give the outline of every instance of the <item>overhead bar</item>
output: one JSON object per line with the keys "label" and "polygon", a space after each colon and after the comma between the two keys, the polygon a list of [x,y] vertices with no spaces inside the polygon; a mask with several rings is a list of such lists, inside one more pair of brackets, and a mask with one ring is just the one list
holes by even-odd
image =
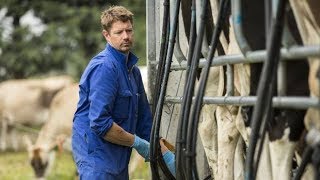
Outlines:
{"label": "overhead bar", "polygon": [[[266,57],[266,51],[264,50],[257,50],[259,51],[247,52],[247,57],[245,57],[241,54],[233,55],[228,55],[215,57],[212,62],[211,66],[218,66],[230,64],[249,63],[256,63],[263,62]],[[320,45],[309,45],[307,46],[297,46],[289,48],[282,48],[281,51],[281,60],[295,60],[307,57],[313,57],[320,56]],[[185,70],[187,66],[187,65],[186,61],[182,61],[180,65],[176,65],[176,64],[171,66],[171,70]],[[206,59],[201,58],[199,64],[199,68],[200,68],[204,67],[206,60]]]}
{"label": "overhead bar", "polygon": [[[308,97],[284,96],[278,96],[272,98],[273,107],[278,108],[285,108],[302,109],[306,109],[310,107],[316,108],[320,108],[320,100],[317,98]],[[204,97],[203,100],[203,104],[208,104],[225,105],[246,106],[254,106],[257,100],[256,96],[228,96],[224,97]],[[165,100],[166,103],[169,103],[178,104],[182,102],[182,97],[175,97],[167,96]]]}

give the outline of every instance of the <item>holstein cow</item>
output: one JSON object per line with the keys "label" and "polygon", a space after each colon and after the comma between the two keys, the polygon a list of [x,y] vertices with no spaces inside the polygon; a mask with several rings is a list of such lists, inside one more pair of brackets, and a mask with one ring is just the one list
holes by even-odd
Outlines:
{"label": "holstein cow", "polygon": [[[214,179],[243,179],[243,171],[244,153],[241,145],[243,140],[248,146],[248,139],[250,130],[248,127],[251,113],[247,114],[247,108],[243,108],[230,105],[226,106],[209,105],[205,105],[202,112],[203,118],[199,125],[199,132],[205,149],[209,164],[212,169]],[[292,162],[295,146],[303,130],[303,118],[305,111],[301,111],[286,109],[274,109],[274,119],[268,120],[268,131],[264,148],[260,162],[260,167],[257,175],[257,179],[290,179],[292,171]],[[244,33],[252,50],[260,50],[265,49],[264,4],[257,1],[247,0],[243,2],[243,22],[245,22]],[[252,95],[256,95],[256,91],[261,71],[261,64],[238,64],[234,66],[235,80],[235,95],[245,96]],[[289,62],[287,68],[287,95],[298,96],[305,96],[309,93],[306,85],[308,68],[305,61]],[[215,67],[211,69],[206,92],[206,96],[221,96],[225,94],[224,72],[222,68]],[[233,26],[231,22],[228,36],[229,44],[222,44],[227,55],[235,54],[239,54],[240,50],[235,38]],[[216,12],[217,8],[213,5],[217,4],[215,0],[211,0],[211,9]],[[289,18],[290,22],[295,20]],[[234,158],[241,158],[236,160]]]}
{"label": "holstein cow", "polygon": [[[14,150],[18,150],[18,141],[14,127],[17,126],[39,126],[43,124],[48,117],[49,106],[52,99],[55,94],[60,90],[70,84],[74,81],[70,76],[62,75],[64,76],[57,76],[40,79],[32,79],[10,80],[0,83],[0,119],[1,125],[0,148],[3,152],[7,147],[7,141],[11,142]],[[7,133],[10,133],[10,140],[7,139]]]}
{"label": "holstein cow", "polygon": [[[314,0],[303,0],[299,1],[289,0],[292,7],[303,42],[303,44],[308,45],[320,45],[320,1]],[[312,58],[308,58],[310,71],[309,72],[309,80],[310,96],[319,98],[319,94],[320,90],[319,85],[320,75],[319,77],[320,65],[320,57],[314,57]],[[320,110],[315,108],[309,108],[305,117],[304,122],[306,127],[309,132],[312,131],[319,133],[320,129]],[[305,173],[305,179],[309,178],[308,175],[312,174]],[[319,167],[315,167],[318,169],[319,171]],[[313,168],[309,168],[310,171]],[[316,177],[319,178],[319,176]]]}
{"label": "holstein cow", "polygon": [[[26,138],[25,140],[27,144],[30,162],[33,169],[37,178],[45,178],[49,174],[55,158],[55,149],[63,147],[67,147],[68,150],[71,151],[70,137],[72,129],[72,122],[74,114],[79,98],[79,89],[78,84],[72,84],[74,85],[65,88],[56,94],[50,106],[49,115],[49,119],[41,129],[41,130],[35,144],[32,144],[29,138]],[[133,151],[129,167],[129,174],[132,174],[140,164],[144,162],[144,159],[135,151]],[[147,67],[141,67],[140,69],[146,88],[147,71]],[[66,143],[63,142],[67,139]]]}

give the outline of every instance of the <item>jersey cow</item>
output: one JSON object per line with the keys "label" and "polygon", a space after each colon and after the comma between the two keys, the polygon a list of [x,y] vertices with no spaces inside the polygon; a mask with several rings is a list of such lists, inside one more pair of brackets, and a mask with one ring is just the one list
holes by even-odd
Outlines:
{"label": "jersey cow", "polygon": [[[7,142],[11,142],[14,150],[18,150],[18,139],[16,135],[16,129],[13,127],[22,126],[40,126],[47,120],[48,116],[49,106],[52,99],[56,93],[60,90],[73,82],[73,79],[69,76],[55,76],[41,79],[10,80],[0,83],[0,120],[1,124],[0,129],[1,133],[0,140],[0,149],[3,151],[7,149]],[[7,133],[9,133],[10,140],[8,140]]]}
{"label": "jersey cow", "polygon": [[55,153],[54,149],[61,148],[67,138],[70,138],[71,133],[72,121],[78,100],[79,99],[78,94],[79,89],[77,84],[73,85],[65,88],[58,93],[54,98],[51,103],[49,113],[49,118],[48,120],[41,129],[35,144],[32,144],[30,140],[28,139],[25,140],[27,144],[27,149],[29,153],[30,162],[33,169],[37,178],[41,178],[47,176],[54,161]]}
{"label": "jersey cow", "polygon": [[[199,123],[198,130],[210,170],[209,172],[214,179],[244,179],[244,168],[245,156],[249,143],[249,138],[252,131],[250,126],[253,108],[244,106],[207,104],[202,106],[202,118]],[[293,168],[296,168],[294,157],[298,141],[302,138],[305,123],[308,129],[315,128],[319,129],[319,109],[309,108],[307,114],[305,110],[281,107],[283,108],[272,108],[270,118],[266,120],[266,136],[258,141],[264,143],[260,158],[260,162],[255,179],[291,179],[293,175]],[[242,54],[246,60],[251,60],[249,56],[254,51],[265,50],[270,42],[271,26],[271,19],[275,20],[275,6],[270,6],[269,12],[265,14],[267,3],[251,0],[241,0],[243,1],[231,1],[232,5],[239,2],[242,14],[231,14],[224,24],[222,33],[219,38],[221,45],[218,49],[216,55],[227,55],[232,59],[238,59],[237,54]],[[294,46],[311,45],[320,45],[319,34],[319,1],[313,0],[306,0],[300,1],[290,0],[285,11],[284,33],[282,39],[278,39],[282,48],[290,48]],[[205,97],[227,97],[233,94],[244,99],[248,96],[256,96],[262,70],[263,64],[256,62],[251,64],[247,63],[235,64],[233,68],[234,78],[232,82],[235,88],[233,92],[228,92],[227,86],[226,67],[211,67],[206,86]],[[311,91],[311,96],[319,97],[319,60],[309,60],[309,66],[307,59],[301,59],[284,63],[286,71],[278,71],[279,77],[282,72],[282,83],[279,78],[275,84],[272,96],[289,96],[294,97],[299,96],[308,97]],[[179,43],[182,53],[189,54],[188,39],[190,40],[190,14],[191,4],[195,2],[197,18],[201,16],[198,7],[202,7],[200,0],[194,1],[181,1],[181,10],[176,43]],[[176,135],[180,107],[167,102],[163,108],[161,131],[161,135],[173,142]],[[169,75],[168,87],[166,96],[182,96],[183,88],[184,76],[184,71],[172,71]],[[212,36],[213,27],[209,24],[216,24],[219,4],[224,1],[210,0],[207,7],[206,36]],[[207,39],[212,39],[205,36],[201,48],[203,57],[207,57],[205,44]],[[179,61],[176,53],[172,63],[177,67],[184,63]],[[247,44],[247,49],[243,48],[241,40],[245,40]],[[243,23],[241,29],[233,26]],[[238,39],[240,33],[244,39]],[[197,151],[197,157],[201,158]],[[198,160],[197,165],[201,167]],[[191,156],[191,152],[186,156]],[[203,173],[198,174],[203,177]]]}

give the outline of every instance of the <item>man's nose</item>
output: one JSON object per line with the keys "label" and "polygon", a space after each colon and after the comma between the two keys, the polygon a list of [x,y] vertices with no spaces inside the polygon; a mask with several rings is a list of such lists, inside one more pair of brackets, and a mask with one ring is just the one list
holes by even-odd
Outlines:
{"label": "man's nose", "polygon": [[129,37],[129,33],[125,31],[123,33],[123,37],[124,39],[128,39]]}

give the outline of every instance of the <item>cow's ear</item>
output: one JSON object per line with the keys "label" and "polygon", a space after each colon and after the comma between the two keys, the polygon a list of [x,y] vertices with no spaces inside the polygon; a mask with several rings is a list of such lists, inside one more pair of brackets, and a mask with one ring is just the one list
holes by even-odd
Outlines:
{"label": "cow's ear", "polygon": [[26,148],[28,151],[32,149],[33,145],[31,140],[29,136],[28,135],[24,135],[23,137],[23,141],[26,147]]}
{"label": "cow's ear", "polygon": [[61,89],[53,89],[55,90],[48,89],[44,89],[42,90],[41,99],[41,105],[43,105],[45,107],[50,107],[50,105],[54,97],[60,90]]}

